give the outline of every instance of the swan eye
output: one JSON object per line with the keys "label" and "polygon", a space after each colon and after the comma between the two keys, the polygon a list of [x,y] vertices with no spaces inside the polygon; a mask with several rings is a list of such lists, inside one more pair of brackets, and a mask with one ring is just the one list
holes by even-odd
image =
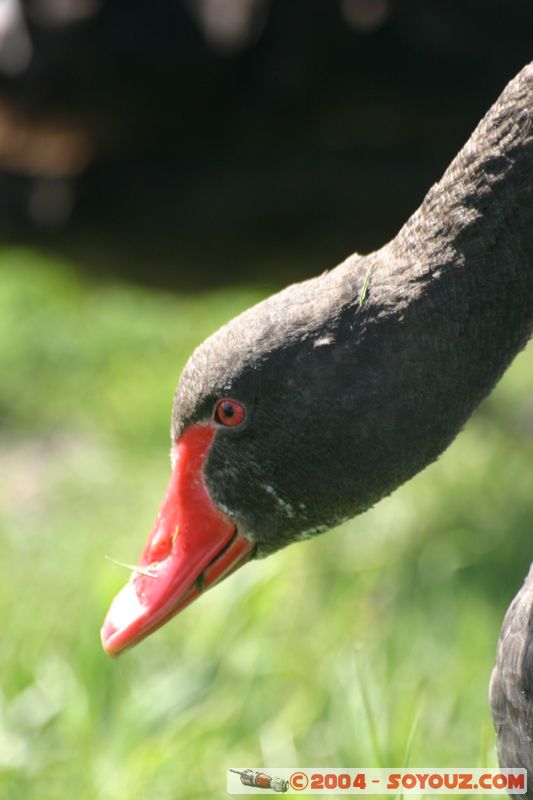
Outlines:
{"label": "swan eye", "polygon": [[220,424],[229,427],[235,427],[240,425],[244,421],[246,414],[244,406],[235,400],[230,398],[222,398],[216,403],[214,415],[215,421]]}

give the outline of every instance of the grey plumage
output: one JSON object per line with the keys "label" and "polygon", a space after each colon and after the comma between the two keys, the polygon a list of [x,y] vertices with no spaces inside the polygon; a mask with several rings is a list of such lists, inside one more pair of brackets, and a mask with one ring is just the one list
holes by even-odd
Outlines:
{"label": "grey plumage", "polygon": [[526,768],[528,772],[528,798],[533,797],[533,564],[522,587],[511,604],[505,616],[498,644],[496,663],[491,678],[489,696],[497,739],[498,756],[501,765],[508,768],[519,767]]}

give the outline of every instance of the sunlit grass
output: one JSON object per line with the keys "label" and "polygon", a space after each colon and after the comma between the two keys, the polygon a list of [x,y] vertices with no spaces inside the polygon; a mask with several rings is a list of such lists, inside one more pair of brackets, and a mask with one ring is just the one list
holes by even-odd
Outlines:
{"label": "sunlit grass", "polygon": [[494,765],[494,744],[487,703],[487,688],[501,618],[533,555],[533,503],[530,480],[533,445],[533,352],[522,354],[455,444],[438,462],[371,511],[331,533],[246,567],[133,651],[114,662],[103,655],[98,630],[109,601],[128,575],[104,556],[135,564],[168,478],[169,420],[172,395],[179,372],[195,343],[260,296],[250,288],[185,296],[83,281],[68,267],[31,252],[14,250],[0,254],[0,523],[3,571],[0,606],[4,629],[0,647],[0,796],[6,800],[75,798],[82,800],[165,800],[224,797],[227,766],[381,766]]}

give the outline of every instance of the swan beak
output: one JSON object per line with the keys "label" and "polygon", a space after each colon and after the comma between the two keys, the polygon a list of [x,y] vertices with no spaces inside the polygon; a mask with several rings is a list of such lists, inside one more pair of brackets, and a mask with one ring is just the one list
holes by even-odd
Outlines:
{"label": "swan beak", "polygon": [[208,493],[203,476],[203,466],[215,433],[211,426],[193,425],[185,431],[175,445],[175,464],[168,488],[138,564],[133,570],[129,581],[114,599],[104,621],[101,632],[102,645],[108,655],[115,656],[139,642],[192,602],[196,597],[248,561],[253,555],[253,543],[238,533],[235,523],[214,505]]}

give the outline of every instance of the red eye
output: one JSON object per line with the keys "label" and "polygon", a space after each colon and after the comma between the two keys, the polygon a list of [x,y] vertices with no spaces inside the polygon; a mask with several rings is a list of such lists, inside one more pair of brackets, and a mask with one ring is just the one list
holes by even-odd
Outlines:
{"label": "red eye", "polygon": [[239,425],[244,421],[246,413],[243,405],[236,401],[230,398],[222,398],[217,403],[215,407],[215,414],[214,414],[216,422],[229,427],[235,427]]}

